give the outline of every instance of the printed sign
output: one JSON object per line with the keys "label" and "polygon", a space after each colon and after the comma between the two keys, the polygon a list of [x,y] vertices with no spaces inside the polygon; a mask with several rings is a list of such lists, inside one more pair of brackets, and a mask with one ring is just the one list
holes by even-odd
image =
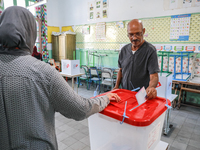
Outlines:
{"label": "printed sign", "polygon": [[161,51],[159,50],[163,50],[163,46],[159,45],[154,46],[156,47],[156,50]]}
{"label": "printed sign", "polygon": [[184,46],[176,46],[175,45],[174,50],[179,51],[180,51],[184,50]]}
{"label": "printed sign", "polygon": [[190,22],[191,14],[187,14],[183,15],[179,15],[171,16],[171,20],[170,35],[170,40],[173,41],[187,41],[189,40],[189,36]]}
{"label": "printed sign", "polygon": [[171,51],[172,50],[172,46],[165,45],[164,48],[165,51]]}
{"label": "printed sign", "polygon": [[186,46],[186,51],[195,51],[195,46]]}

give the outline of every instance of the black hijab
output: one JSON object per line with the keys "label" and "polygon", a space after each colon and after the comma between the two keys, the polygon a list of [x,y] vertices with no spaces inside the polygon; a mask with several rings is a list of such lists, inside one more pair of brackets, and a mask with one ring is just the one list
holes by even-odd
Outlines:
{"label": "black hijab", "polygon": [[30,11],[25,8],[17,6],[13,6],[6,9],[5,9],[0,17],[0,54],[19,55],[31,55],[32,53],[34,44],[35,44],[37,32],[36,34],[36,22],[34,17],[31,13]]}

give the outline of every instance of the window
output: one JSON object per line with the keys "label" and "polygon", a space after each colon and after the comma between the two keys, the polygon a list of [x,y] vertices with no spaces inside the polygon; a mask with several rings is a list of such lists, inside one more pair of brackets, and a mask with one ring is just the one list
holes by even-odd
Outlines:
{"label": "window", "polygon": [[25,0],[17,0],[17,6],[26,7],[25,4]]}
{"label": "window", "polygon": [[33,5],[35,2],[29,1],[29,6]]}
{"label": "window", "polygon": [[27,9],[34,15],[35,16],[36,16],[36,12],[35,7],[31,7]]}
{"label": "window", "polygon": [[14,5],[13,2],[13,0],[4,0],[4,9],[6,9],[6,8]]}
{"label": "window", "polygon": [[[36,16],[36,12],[35,7],[29,7],[28,10],[35,16]],[[29,6],[36,4],[34,3],[36,2],[29,1]]]}

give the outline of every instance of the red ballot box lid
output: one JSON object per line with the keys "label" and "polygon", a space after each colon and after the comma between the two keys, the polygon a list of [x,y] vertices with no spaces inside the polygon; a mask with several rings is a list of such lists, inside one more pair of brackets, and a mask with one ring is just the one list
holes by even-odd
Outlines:
{"label": "red ballot box lid", "polygon": [[[118,89],[116,90],[115,90],[108,92],[107,93],[116,93],[121,99],[121,101],[117,103],[118,102],[111,101],[109,105],[101,112],[100,113],[118,120],[121,121],[123,120],[123,117],[125,105],[125,104],[127,100],[126,112],[126,116],[130,117],[129,118],[125,118],[124,122],[131,125],[138,126],[147,126],[149,125],[157,119],[163,113],[167,110],[167,107],[165,106],[166,102],[166,100],[165,98],[157,97],[155,99],[149,100],[142,104],[138,107],[131,111],[130,110],[138,105],[135,95],[138,93],[128,90],[122,89]],[[171,105],[171,103],[168,99],[168,105]],[[105,95],[106,93],[102,94],[97,97]]]}

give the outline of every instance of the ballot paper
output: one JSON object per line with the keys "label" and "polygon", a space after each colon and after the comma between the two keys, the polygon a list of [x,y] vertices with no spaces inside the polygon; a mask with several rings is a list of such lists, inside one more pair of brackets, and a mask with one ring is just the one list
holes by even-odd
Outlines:
{"label": "ballot paper", "polygon": [[138,93],[137,92],[136,97],[138,104],[139,105],[144,104],[142,103],[146,102],[146,98],[145,98],[147,94],[146,95],[146,91],[144,87],[142,87]]}

